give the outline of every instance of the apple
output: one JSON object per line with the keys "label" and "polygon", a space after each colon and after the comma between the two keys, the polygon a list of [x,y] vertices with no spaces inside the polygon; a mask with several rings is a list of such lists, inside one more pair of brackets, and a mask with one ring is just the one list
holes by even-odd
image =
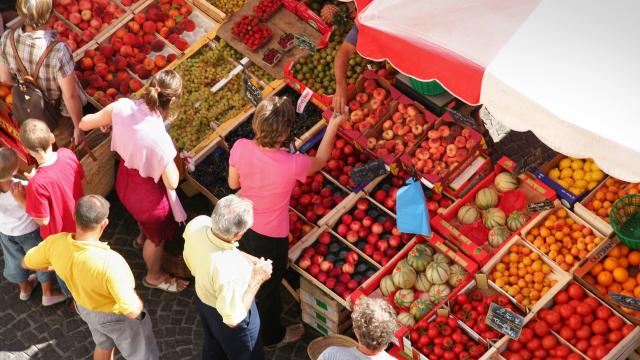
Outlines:
{"label": "apple", "polygon": [[326,272],[328,272],[332,270],[333,268],[333,263],[329,261],[325,260],[324,260],[320,263],[320,267],[321,271]]}
{"label": "apple", "polygon": [[365,211],[361,209],[358,209],[354,211],[353,216],[356,220],[362,220],[366,217],[366,213]]}
{"label": "apple", "polygon": [[345,261],[353,264],[356,264],[358,260],[358,256],[356,252],[352,251],[350,251],[347,255],[345,259]]}
{"label": "apple", "polygon": [[376,245],[375,244],[379,241],[379,235],[374,233],[370,233],[366,238],[368,244]]}
{"label": "apple", "polygon": [[363,252],[368,256],[372,256],[373,252],[374,254],[375,249],[374,245],[370,244],[366,244],[363,249]]}
{"label": "apple", "polygon": [[323,272],[321,272],[317,274],[316,279],[322,283],[325,283],[328,277],[327,273]]}
{"label": "apple", "polygon": [[354,280],[349,280],[351,281],[347,282],[346,287],[350,290],[354,290],[358,287],[358,283]]}
{"label": "apple", "polygon": [[324,257],[321,255],[317,254],[313,256],[312,261],[315,264],[319,265],[324,261]]}
{"label": "apple", "polygon": [[371,227],[374,221],[374,219],[370,216],[365,216],[365,218],[363,218],[362,223],[363,226],[369,228]]}
{"label": "apple", "polygon": [[370,232],[369,228],[363,227],[362,226],[358,232],[358,237],[361,239],[367,238],[367,237],[370,233]]}
{"label": "apple", "polygon": [[337,228],[336,227],[336,231],[341,237],[345,237],[348,231],[348,226],[344,224],[339,224]]}
{"label": "apple", "polygon": [[355,268],[353,264],[346,262],[348,263],[343,264],[342,268],[341,268],[343,273],[348,274],[353,274],[355,270]]}
{"label": "apple", "polygon": [[378,251],[383,252],[389,247],[389,243],[385,240],[380,240],[375,244]]}
{"label": "apple", "polygon": [[361,199],[359,200],[358,200],[356,205],[358,209],[365,210],[367,210],[369,207],[369,202],[365,199]]}
{"label": "apple", "polygon": [[347,232],[346,236],[346,240],[350,242],[350,243],[354,243],[358,241],[358,235],[356,231],[353,231],[351,230]]}
{"label": "apple", "polygon": [[388,239],[388,243],[391,248],[398,248],[401,244],[401,238],[398,236],[393,235]]}
{"label": "apple", "polygon": [[358,232],[361,228],[362,227],[362,223],[359,221],[353,221],[349,226],[350,230],[355,231],[353,232]]}
{"label": "apple", "polygon": [[301,258],[298,263],[298,266],[303,269],[307,269],[311,264],[311,259],[305,256]]}
{"label": "apple", "polygon": [[320,273],[320,268],[318,264],[312,263],[308,268],[308,270],[309,274],[315,277]]}
{"label": "apple", "polygon": [[326,279],[325,285],[330,289],[334,289],[337,283],[335,278],[331,277],[330,277]]}
{"label": "apple", "polygon": [[353,218],[350,214],[346,214],[342,216],[341,219],[342,224],[346,225],[350,225],[352,223],[353,219]]}
{"label": "apple", "polygon": [[378,251],[374,251],[373,256],[372,255],[373,260],[379,263],[380,263],[382,259],[384,256],[382,252]]}
{"label": "apple", "polygon": [[374,234],[378,234],[378,235],[382,233],[384,229],[382,224],[378,223],[374,223],[371,227],[371,232]]}

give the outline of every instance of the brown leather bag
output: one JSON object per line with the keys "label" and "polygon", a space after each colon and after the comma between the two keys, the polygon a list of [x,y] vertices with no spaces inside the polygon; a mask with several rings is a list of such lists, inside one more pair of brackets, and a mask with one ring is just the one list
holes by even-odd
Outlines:
{"label": "brown leather bag", "polygon": [[50,52],[59,42],[55,41],[47,47],[37,62],[33,75],[30,75],[19,56],[15,43],[15,30],[9,35],[12,50],[22,79],[19,79],[12,89],[13,102],[12,109],[12,116],[17,122],[20,127],[25,120],[32,118],[44,121],[52,131],[58,127],[59,120],[58,105],[51,102],[45,92],[41,90],[37,84],[37,80],[41,66]]}

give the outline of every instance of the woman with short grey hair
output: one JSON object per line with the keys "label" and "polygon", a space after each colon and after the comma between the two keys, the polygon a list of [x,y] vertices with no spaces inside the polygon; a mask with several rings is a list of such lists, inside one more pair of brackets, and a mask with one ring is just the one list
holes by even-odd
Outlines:
{"label": "woman with short grey hair", "polygon": [[185,243],[183,256],[186,264],[195,278],[195,287],[197,295],[196,304],[204,329],[202,359],[229,359],[252,360],[264,359],[263,347],[259,332],[260,320],[254,298],[261,285],[270,277],[272,269],[271,261],[253,257],[237,249],[237,242],[253,223],[253,205],[251,201],[234,195],[230,195],[219,200],[211,216],[199,216],[190,221],[184,232]]}
{"label": "woman with short grey hair", "polygon": [[354,332],[358,341],[358,346],[351,348],[334,346],[326,349],[318,358],[318,360],[392,360],[393,358],[384,351],[390,342],[394,334],[396,327],[396,317],[395,312],[388,302],[382,299],[370,299],[362,296],[357,302],[351,316]]}

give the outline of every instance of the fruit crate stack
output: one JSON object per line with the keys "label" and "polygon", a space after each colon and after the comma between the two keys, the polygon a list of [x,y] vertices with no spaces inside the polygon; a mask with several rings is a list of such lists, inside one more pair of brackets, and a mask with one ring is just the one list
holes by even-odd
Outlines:
{"label": "fruit crate stack", "polygon": [[344,334],[350,327],[349,311],[350,307],[349,297],[358,286],[365,282],[379,270],[379,266],[366,258],[354,247],[331,231],[327,227],[323,226],[312,231],[290,249],[289,256],[293,268],[301,275],[300,296],[303,312],[303,320],[324,334]]}
{"label": "fruit crate stack", "polygon": [[532,213],[527,210],[528,204],[555,199],[555,192],[536,179],[524,173],[517,176],[514,173],[515,163],[504,156],[499,161],[490,175],[486,177],[472,190],[461,199],[453,204],[446,212],[431,219],[431,226],[445,238],[453,243],[480,265],[487,263],[496,252],[511,238],[517,234],[524,226],[540,217],[540,213]]}
{"label": "fruit crate stack", "polygon": [[[362,296],[373,298],[385,298],[394,308],[398,314],[397,320],[401,326],[396,332],[392,342],[411,354],[409,332],[416,324],[431,318],[447,299],[456,294],[470,281],[477,270],[477,265],[461,253],[450,248],[443,244],[436,247],[427,244],[425,239],[419,236],[406,245],[396,256],[368,281],[359,288],[350,298],[353,304]],[[439,236],[433,233],[434,238]]]}

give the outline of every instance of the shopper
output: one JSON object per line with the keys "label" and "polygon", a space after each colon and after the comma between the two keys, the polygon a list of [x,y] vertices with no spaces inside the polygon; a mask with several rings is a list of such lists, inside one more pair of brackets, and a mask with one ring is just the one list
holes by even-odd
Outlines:
{"label": "shopper", "polygon": [[348,91],[347,74],[349,63],[349,59],[355,54],[358,34],[358,28],[355,23],[352,28],[345,38],[337,52],[334,61],[334,73],[336,84],[336,89],[332,101],[333,110],[336,112],[341,113],[345,111],[347,100]]}
{"label": "shopper", "polygon": [[171,116],[173,106],[179,99],[182,89],[182,79],[174,70],[162,70],[152,78],[140,101],[123,98],[107,106],[98,113],[85,116],[80,123],[80,128],[86,131],[96,128],[112,126],[112,139],[111,148],[118,153],[121,158],[116,179],[116,191],[120,200],[139,225],[141,229],[141,236],[134,240],[134,246],[143,248],[143,257],[148,270],[143,282],[144,286],[174,293],[182,291],[188,286],[188,282],[168,275],[161,268],[165,241],[172,239],[176,228],[176,221],[183,221],[187,219],[175,192],[179,181],[179,173],[174,161],[177,152],[173,143],[164,126],[164,119]]}
{"label": "shopper", "polygon": [[184,261],[194,276],[197,296],[196,304],[204,329],[203,359],[216,359],[251,360],[264,359],[263,347],[260,337],[260,320],[254,298],[261,284],[270,277],[272,267],[271,261],[255,258],[237,249],[237,242],[253,223],[253,211],[251,201],[231,195],[218,200],[211,217],[198,216],[187,225],[184,234]]}
{"label": "shopper", "polygon": [[280,285],[288,264],[288,244],[289,222],[288,206],[293,187],[297,181],[304,181],[306,177],[321,169],[329,159],[336,133],[345,116],[331,118],[315,158],[301,154],[291,154],[281,148],[283,142],[288,136],[295,118],[294,107],[289,99],[281,97],[270,97],[260,103],[254,113],[253,126],[255,140],[239,139],[230,151],[228,183],[232,189],[240,189],[240,196],[253,200],[254,208],[254,224],[244,235],[240,242],[240,249],[258,257],[263,257],[273,261],[273,272],[271,277],[261,288],[256,298],[261,320],[261,331],[263,342],[269,351],[298,340],[303,334],[304,328],[300,323],[286,328],[281,324],[280,312],[281,308]]}
{"label": "shopper", "polygon": [[153,333],[150,317],[145,313],[142,302],[135,292],[135,283],[132,272],[124,258],[100,240],[103,233],[108,224],[109,202],[99,195],[87,195],[79,200],[75,211],[76,227],[76,234],[65,232],[52,236],[28,252],[23,261],[23,267],[31,269],[44,269],[52,266],[63,280],[67,283],[76,303],[77,310],[83,320],[87,323],[95,343],[94,360],[113,359],[114,348],[117,347],[125,359],[155,360],[160,357]]}
{"label": "shopper", "polygon": [[[58,128],[52,130],[56,135],[58,147],[68,146],[70,137],[74,137],[76,145],[80,144],[84,137],[78,126],[82,116],[82,108],[86,101],[86,95],[77,78],[74,70],[75,66],[71,51],[64,42],[59,42],[51,51],[43,62],[38,74],[30,74],[37,79],[37,84],[55,106],[59,104],[60,115]],[[17,60],[11,45],[11,36],[15,39],[16,52],[28,72],[34,71],[38,61],[49,45],[56,41],[56,32],[46,24],[53,14],[53,0],[18,0],[16,5],[18,14],[24,21],[23,27],[13,31],[5,31],[0,39],[0,82],[13,85],[17,79],[22,79]]]}
{"label": "shopper", "polygon": [[9,148],[0,148],[0,243],[4,256],[4,268],[3,275],[8,281],[19,285],[20,289],[19,299],[25,302],[29,299],[38,282],[42,285],[42,305],[49,306],[64,301],[67,297],[59,292],[52,290],[52,281],[55,277],[53,272],[38,272],[36,276],[37,280],[29,276],[29,272],[21,267],[20,263],[26,252],[41,242],[41,238],[38,226],[25,212],[24,208],[25,204],[24,200],[25,196],[18,196],[19,192],[24,194],[26,182],[13,178],[17,173],[18,165],[18,158],[16,152]]}
{"label": "shopper", "polygon": [[370,299],[366,297],[361,297],[356,304],[353,312],[351,315],[354,332],[359,346],[350,348],[337,346],[330,347],[321,353],[317,360],[390,360],[395,359],[384,351],[389,344],[393,336],[396,327],[395,312],[388,302],[383,299]]}

